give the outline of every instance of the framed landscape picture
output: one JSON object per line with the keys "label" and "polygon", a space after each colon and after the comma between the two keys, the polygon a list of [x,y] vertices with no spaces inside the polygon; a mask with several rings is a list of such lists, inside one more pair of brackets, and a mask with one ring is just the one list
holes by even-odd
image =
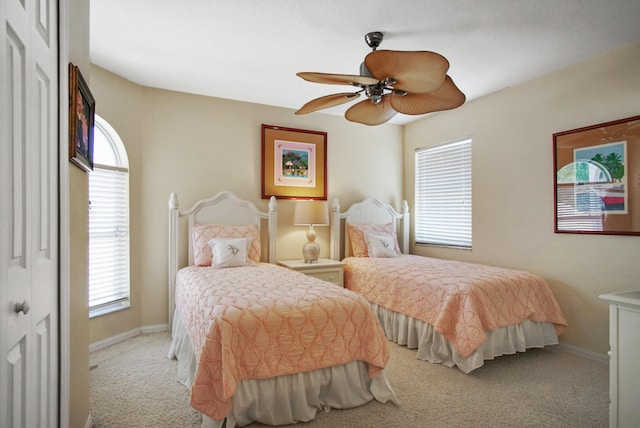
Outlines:
{"label": "framed landscape picture", "polygon": [[640,115],[629,118],[553,134],[554,148],[555,233],[611,234],[626,235],[640,235]]}
{"label": "framed landscape picture", "polygon": [[311,199],[326,200],[327,196],[326,162],[327,156],[327,132],[303,130],[262,124],[262,198],[268,199],[272,196],[283,199]]}

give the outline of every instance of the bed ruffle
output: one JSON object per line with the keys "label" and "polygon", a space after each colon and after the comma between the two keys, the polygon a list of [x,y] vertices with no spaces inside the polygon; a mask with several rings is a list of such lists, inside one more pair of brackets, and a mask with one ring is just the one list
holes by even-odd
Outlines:
{"label": "bed ruffle", "polygon": [[537,322],[526,320],[520,324],[499,328],[493,331],[486,332],[486,341],[467,358],[463,358],[442,335],[436,332],[434,327],[429,324],[406,315],[392,311],[372,303],[372,307],[384,330],[387,338],[398,344],[413,349],[417,349],[417,358],[433,363],[440,363],[450,367],[456,366],[462,371],[467,374],[483,365],[485,360],[491,360],[500,355],[512,354],[525,351],[529,348],[538,348],[559,343],[554,324],[549,322]]}
{"label": "bed ruffle", "polygon": [[[345,409],[360,406],[374,399],[382,403],[389,401],[399,404],[396,394],[387,379],[383,369],[375,378],[370,378],[367,364],[361,361],[353,361],[346,364],[312,371],[258,380],[247,380],[239,382],[235,394],[232,399],[232,410],[227,419],[226,428],[246,425],[254,421],[272,425],[284,425],[313,420],[319,410],[327,411],[332,408]],[[177,374],[179,382],[189,388],[193,382],[197,365],[196,359],[177,308],[173,317],[172,340],[168,357],[177,360]],[[225,420],[214,420],[203,414],[202,428],[221,428]]]}

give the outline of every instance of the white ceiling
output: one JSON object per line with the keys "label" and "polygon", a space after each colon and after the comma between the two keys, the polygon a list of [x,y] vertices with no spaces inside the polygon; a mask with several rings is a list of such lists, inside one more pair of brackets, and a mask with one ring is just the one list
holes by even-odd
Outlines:
{"label": "white ceiling", "polygon": [[[295,72],[306,71],[359,75],[359,65],[371,50],[364,41],[364,34],[380,30],[385,36],[379,49],[400,50],[428,50],[443,54],[450,62],[449,74],[469,100],[524,82],[640,39],[640,0],[322,0],[91,0],[90,55],[93,63],[140,85],[177,91],[289,108],[296,110],[311,99],[339,92],[350,91],[349,87],[311,83],[298,78]],[[352,103],[309,114],[342,114]],[[403,124],[422,117],[398,114],[390,123]]]}

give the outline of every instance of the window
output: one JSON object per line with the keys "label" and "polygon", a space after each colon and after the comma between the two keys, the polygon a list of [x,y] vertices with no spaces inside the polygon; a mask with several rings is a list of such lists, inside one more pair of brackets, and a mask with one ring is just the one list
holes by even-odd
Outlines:
{"label": "window", "polygon": [[119,136],[108,123],[96,115],[94,133],[94,168],[89,177],[89,300],[90,318],[129,307],[130,290],[129,255],[129,183],[128,160],[125,148]]}
{"label": "window", "polygon": [[415,168],[416,172],[415,181],[415,233],[416,243],[468,249],[472,248],[472,210],[471,139],[467,138],[430,148],[418,149],[415,154]]}

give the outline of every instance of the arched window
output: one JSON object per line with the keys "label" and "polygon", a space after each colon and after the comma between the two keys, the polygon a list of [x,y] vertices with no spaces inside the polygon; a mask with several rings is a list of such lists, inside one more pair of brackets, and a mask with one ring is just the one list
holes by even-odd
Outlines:
{"label": "arched window", "polygon": [[117,132],[103,119],[96,115],[94,133],[94,169],[89,175],[89,302],[90,318],[129,307],[130,303],[129,223],[129,165],[126,150]]}

